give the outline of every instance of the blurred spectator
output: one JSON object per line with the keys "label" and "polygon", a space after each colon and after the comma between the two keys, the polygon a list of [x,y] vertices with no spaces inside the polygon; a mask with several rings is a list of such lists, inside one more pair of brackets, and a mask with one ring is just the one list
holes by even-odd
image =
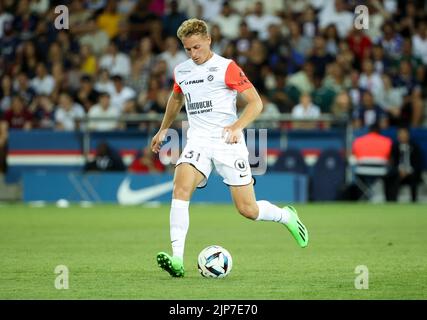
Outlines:
{"label": "blurred spectator", "polygon": [[280,113],[290,113],[294,104],[291,98],[287,95],[286,90],[286,76],[280,72],[276,72],[274,76],[275,76],[275,87],[269,90],[268,94],[272,102],[276,104],[279,109]]}
{"label": "blurred spectator", "polygon": [[18,95],[23,98],[23,99],[26,104],[30,104],[35,96],[36,94],[34,90],[30,85],[30,82],[27,75],[23,72],[20,72],[17,76],[15,82],[13,86],[13,90],[15,95]]}
{"label": "blurred spectator", "polygon": [[209,22],[219,15],[222,9],[223,4],[224,0],[196,0],[197,6],[197,16]]}
{"label": "blurred spectator", "polygon": [[211,39],[211,45],[212,51],[216,53],[221,55],[222,53],[225,49],[229,41],[223,37],[223,35],[219,26],[215,24],[211,26],[211,35],[210,33]]}
{"label": "blurred spectator", "polygon": [[94,160],[87,162],[84,167],[84,171],[88,172],[89,171],[104,171],[102,172],[111,171],[125,171],[126,169],[120,154],[107,143],[105,142],[100,142],[97,147]]}
{"label": "blurred spectator", "polygon": [[268,27],[272,24],[276,24],[280,26],[281,22],[280,18],[270,14],[264,13],[264,6],[261,1],[257,1],[254,7],[253,12],[246,17],[246,22],[250,30],[257,33],[257,36],[262,40],[266,40],[268,36]]}
{"label": "blurred spectator", "polygon": [[369,37],[365,34],[363,30],[361,30],[354,28],[349,35],[347,39],[349,47],[354,54],[358,62],[361,63],[370,56],[373,43]]}
{"label": "blurred spectator", "polygon": [[355,129],[363,127],[370,127],[374,125],[379,126],[382,130],[388,126],[388,119],[386,114],[382,108],[376,104],[375,104],[373,96],[371,92],[365,91],[362,96],[362,100],[360,105],[354,110],[353,115],[353,125]]}
{"label": "blurred spectator", "polygon": [[84,118],[85,114],[84,110],[82,106],[74,102],[71,96],[68,93],[64,92],[59,95],[59,100],[57,108],[56,106],[55,118],[56,128],[60,130],[71,131],[79,128],[78,120]]}
{"label": "blurred spectator", "polygon": [[178,5],[178,1],[174,0],[172,0],[169,4],[169,12],[164,16],[162,21],[163,25],[163,29],[166,36],[175,36],[177,30],[182,23],[183,22],[187,19],[187,15],[182,11],[180,11]]}
{"label": "blurred spectator", "polygon": [[114,42],[110,42],[109,47],[108,45],[107,53],[102,56],[99,63],[100,68],[108,70],[111,75],[119,75],[126,79],[130,73],[130,60],[128,55],[124,53],[119,52],[117,46]]}
{"label": "blurred spectator", "polygon": [[80,69],[81,73],[90,75],[94,75],[97,71],[98,66],[97,65],[97,61],[96,57],[92,52],[92,48],[88,45],[81,45],[79,59],[80,57],[80,65],[81,63]]}
{"label": "blurred spectator", "polygon": [[152,152],[150,147],[146,147],[137,153],[134,159],[130,165],[129,164],[128,170],[133,173],[157,173],[164,172],[165,168],[159,159],[159,155]]}
{"label": "blurred spectator", "polygon": [[400,188],[402,185],[407,184],[410,186],[412,202],[416,202],[418,197],[418,186],[422,181],[422,154],[419,146],[413,141],[411,139],[409,130],[405,127],[398,128],[397,140],[393,145],[391,155],[391,170],[387,178],[386,189],[386,197],[388,201],[397,201]]}
{"label": "blurred spectator", "polygon": [[417,80],[411,65],[409,61],[402,61],[400,64],[399,72],[397,76],[393,80],[393,86],[399,89],[403,92],[404,100],[404,104],[403,109],[405,109],[408,117],[408,125],[418,126],[422,123],[423,111],[423,104],[422,91],[420,85]]}
{"label": "blurred spectator", "polygon": [[38,63],[42,60],[36,50],[34,42],[30,41],[25,41],[19,49],[17,53],[17,60],[19,64],[17,68],[19,71],[25,73],[27,77],[31,78],[35,77],[36,73],[36,69],[38,65]]}
{"label": "blurred spectator", "polygon": [[148,86],[149,78],[151,77],[151,73],[156,63],[156,58],[152,50],[152,43],[150,37],[146,37],[140,40],[138,47],[134,51],[132,61],[132,65],[130,77],[128,78],[127,83],[135,92],[139,92],[146,91]]}
{"label": "blurred spectator", "polygon": [[313,45],[312,43],[312,39],[302,34],[300,25],[295,21],[291,21],[289,24],[289,29],[290,33],[289,40],[290,53],[292,62],[291,69],[288,70],[292,73],[295,72],[295,69],[300,66],[306,61],[306,57],[309,53]]}
{"label": "blurred spectator", "polygon": [[136,99],[130,99],[125,102],[124,108],[122,112],[122,116],[128,118],[128,120],[119,124],[119,127],[128,130],[132,130],[139,129],[143,127],[140,120],[132,120],[132,119],[141,114],[138,104]]}
{"label": "blurred spectator", "polygon": [[279,26],[273,24],[269,26],[268,30],[269,36],[267,40],[263,42],[265,49],[266,47],[267,53],[268,65],[272,68],[281,68],[281,72],[286,72],[287,62],[287,58],[289,55],[289,47],[287,46],[287,42],[281,32]]}
{"label": "blurred spectator", "polygon": [[163,60],[167,63],[167,78],[172,81],[174,78],[173,72],[175,67],[179,64],[187,60],[188,58],[186,54],[180,49],[178,41],[176,37],[171,36],[166,38],[165,43],[165,51],[158,56],[158,59]]}
{"label": "blurred spectator", "polygon": [[[392,141],[389,137],[383,136],[380,132],[380,127],[376,124],[374,124],[369,127],[369,132],[355,139],[352,145],[352,153],[355,159],[355,176],[362,182],[363,189],[369,189],[378,178],[383,180],[384,193],[386,193],[387,183],[387,173],[389,169],[392,145]],[[366,190],[358,190],[362,193],[366,192]],[[360,182],[356,185],[360,188]]]}
{"label": "blurred spectator", "polygon": [[89,20],[91,19],[94,13],[92,9],[88,8],[85,8],[85,1],[76,0],[78,1],[71,1],[69,8],[69,23],[70,31],[77,34],[84,33],[88,32],[90,29],[88,25]]}
{"label": "blurred spectator", "polygon": [[150,12],[152,12],[158,16],[160,17],[165,15],[165,0],[151,0],[149,7]]}
{"label": "blurred spectator", "polygon": [[312,63],[310,62],[306,62],[303,66],[302,70],[299,71],[295,73],[288,77],[287,85],[290,85],[295,87],[301,92],[305,92],[311,93],[314,89],[314,67]]}
{"label": "blurred spectator", "polygon": [[342,91],[336,95],[334,102],[331,108],[331,112],[333,116],[339,119],[343,119],[347,120],[351,118],[352,109],[352,105],[351,100],[349,95],[346,91]]}
{"label": "blurred spectator", "polygon": [[0,39],[3,37],[4,33],[4,27],[6,23],[10,23],[13,22],[14,17],[13,16],[11,13],[5,11],[4,8],[3,2],[1,0],[0,5]]}
{"label": "blurred spectator", "polygon": [[121,113],[127,100],[132,99],[136,97],[136,94],[134,90],[129,87],[124,85],[124,83],[123,78],[119,75],[113,75],[112,78],[113,86],[108,93],[109,93],[111,100],[111,105],[115,108]]}
{"label": "blurred spectator", "polygon": [[[302,19],[302,34],[307,37],[310,38],[314,38],[317,33],[319,33],[319,25],[318,20],[316,16],[316,13],[312,6],[307,6],[306,10],[303,12],[301,17]],[[335,31],[335,34],[338,39],[338,36],[336,28],[333,24],[328,26],[332,26]],[[327,31],[324,33],[326,34],[329,32]]]}
{"label": "blurred spectator", "polygon": [[0,57],[6,61],[14,61],[15,54],[20,43],[21,42],[16,33],[12,25],[12,22],[8,21],[5,21],[3,27],[3,36],[0,40]]}
{"label": "blurred spectator", "polygon": [[[334,62],[328,65],[326,70],[326,76],[323,81],[323,87],[331,90],[336,94],[344,90],[345,88],[345,76],[343,71],[339,64]],[[324,77],[319,77],[322,78]]]}
{"label": "blurred spectator", "polygon": [[401,55],[403,42],[404,40],[402,36],[396,32],[395,25],[395,21],[387,21],[382,27],[382,37],[378,40],[378,44],[384,48],[384,51],[390,58],[395,59]]}
{"label": "blurred spectator", "polygon": [[238,14],[234,13],[228,1],[226,1],[223,5],[221,13],[217,16],[213,18],[212,23],[218,25],[222,34],[226,39],[233,40],[237,38],[239,33],[239,28],[242,18]]}
{"label": "blurred spectator", "polygon": [[117,9],[118,13],[122,15],[127,16],[132,12],[138,1],[139,0],[119,0],[118,3]]}
{"label": "blurred spectator", "polygon": [[350,74],[346,80],[347,80],[347,85],[346,83],[347,90],[351,99],[351,101],[353,106],[357,106],[361,103],[362,97],[362,95],[365,90],[361,89],[359,86],[359,82],[360,76],[357,70],[352,70]]}
{"label": "blurred spectator", "polygon": [[99,28],[106,32],[110,39],[114,38],[118,34],[120,30],[120,25],[122,17],[117,11],[117,2],[114,0],[108,0],[106,5],[102,12],[98,16],[96,21]]}
{"label": "blurred spectator", "polygon": [[31,81],[31,85],[34,90],[35,90],[36,94],[40,95],[44,94],[48,95],[52,94],[53,91],[55,87],[55,81],[52,75],[48,74],[46,66],[42,63],[38,63],[36,69],[36,75]]}
{"label": "blurred spectator", "polygon": [[367,58],[367,59],[363,60],[362,65],[362,72],[359,79],[359,87],[364,90],[366,90],[372,93],[374,97],[376,102],[383,96],[384,85],[382,81],[381,74],[375,71],[374,66],[371,60]]}
{"label": "blurred spectator", "polygon": [[8,126],[7,122],[0,118],[0,176],[6,173],[7,169],[7,162],[8,142]]}
{"label": "blurred spectator", "polygon": [[399,121],[403,104],[403,93],[400,88],[396,88],[392,86],[392,81],[388,75],[384,74],[382,77],[384,85],[384,89],[381,96],[379,96],[378,104],[387,113],[390,120],[390,125],[395,126],[399,124]]}
{"label": "blurred spectator", "polygon": [[249,49],[251,45],[251,41],[254,37],[252,32],[250,31],[247,23],[243,21],[242,22],[239,27],[239,35],[237,39],[236,38],[237,59],[238,63],[243,64],[245,64],[247,60],[247,52]]}
{"label": "blurred spectator", "polygon": [[144,0],[140,0],[136,5],[133,10],[128,19],[129,27],[128,25],[128,30],[130,33],[131,39],[138,40],[151,34],[151,24],[159,19],[156,15],[149,10],[150,1]]}
{"label": "blurred spectator", "polygon": [[336,26],[332,24],[329,24],[324,31],[325,47],[326,52],[330,55],[334,56],[334,57],[338,54],[339,48],[338,46],[339,42],[339,37]]}
{"label": "blurred spectator", "polygon": [[89,129],[97,131],[109,131],[114,130],[118,128],[118,124],[117,120],[120,115],[120,111],[116,108],[111,105],[110,98],[109,94],[104,92],[99,95],[98,104],[91,107],[88,113],[88,118],[105,118],[107,119],[89,121]]}
{"label": "blurred spectator", "polygon": [[382,74],[388,70],[391,70],[392,66],[392,62],[390,58],[389,58],[385,55],[384,48],[378,45],[374,45],[372,48],[372,62],[374,67],[374,71],[381,75]]}
{"label": "blurred spectator", "polygon": [[94,88],[97,92],[110,92],[114,90],[114,86],[113,81],[112,81],[108,70],[106,69],[100,69],[99,72],[97,80],[95,83]]}
{"label": "blurred spectator", "polygon": [[326,66],[335,60],[333,56],[329,54],[326,50],[325,41],[322,36],[316,36],[313,42],[314,44],[311,53],[308,58],[308,59],[313,65],[315,69],[314,74],[318,77],[323,78],[325,75]]}
{"label": "blurred spectator", "polygon": [[24,41],[32,38],[34,34],[37,24],[38,18],[35,14],[31,12],[29,0],[22,0],[18,2],[15,18],[13,22],[13,26],[15,30],[20,30],[20,38]]}
{"label": "blurred spectator", "polygon": [[256,122],[251,125],[252,128],[278,128],[279,126],[279,122],[277,121],[273,121],[270,119],[281,115],[279,109],[276,104],[273,103],[265,94],[261,94],[260,97],[262,101],[263,105],[263,108],[261,113],[257,119],[261,120]]}
{"label": "blurred spectator", "polygon": [[423,60],[424,65],[427,65],[427,21],[421,21],[418,26],[417,28],[417,32],[412,37],[413,48],[414,56],[418,57],[419,58]]}
{"label": "blurred spectator", "polygon": [[81,77],[79,89],[76,93],[75,96],[75,101],[79,104],[83,106],[86,112],[90,109],[91,106],[95,104],[98,100],[99,93],[98,91],[94,89],[94,85],[91,76],[87,75],[84,75]]}
{"label": "blurred spectator", "polygon": [[34,118],[34,124],[35,128],[42,129],[55,129],[55,105],[47,95],[40,95],[35,98],[32,106]]}
{"label": "blurred spectator", "polygon": [[327,3],[319,15],[319,27],[322,29],[326,28],[328,25],[332,24],[336,26],[338,33],[341,38],[346,38],[353,25],[353,19],[354,21],[353,13],[349,11],[346,4],[344,0],[331,0],[323,2]]}
{"label": "blurred spectator", "polygon": [[12,79],[9,75],[5,75],[1,78],[0,99],[0,115],[10,107],[13,93]]}
{"label": "blurred spectator", "polygon": [[99,11],[103,9],[106,5],[107,4],[107,0],[84,0],[84,1],[86,8],[92,11]]}
{"label": "blurred spectator", "polygon": [[79,39],[80,46],[86,45],[90,46],[93,53],[97,56],[99,56],[104,53],[109,44],[109,38],[107,33],[103,30],[97,27],[95,18],[90,18],[87,23],[85,27],[87,31],[85,31]]}
{"label": "blurred spectator", "polygon": [[248,52],[248,56],[247,61],[244,67],[244,71],[249,79],[251,79],[252,84],[256,87],[259,92],[264,93],[266,89],[265,86],[265,80],[268,69],[267,51],[263,43],[258,39],[253,39],[250,48]]}
{"label": "blurred spectator", "polygon": [[397,57],[394,61],[393,70],[393,75],[399,72],[401,62],[406,61],[410,64],[413,70],[417,70],[419,67],[423,65],[423,60],[418,57],[416,57],[413,53],[412,43],[411,39],[404,39],[402,47],[402,54]]}
{"label": "blurred spectator", "polygon": [[[319,106],[312,103],[311,97],[309,93],[305,92],[305,93],[301,94],[300,103],[295,106],[292,110],[292,118],[301,120],[308,119],[312,120],[319,118],[321,114]],[[317,122],[294,122],[293,125],[294,128],[307,129],[312,129],[317,127]]]}
{"label": "blurred spectator", "polygon": [[28,111],[27,107],[24,103],[24,100],[19,96],[13,96],[11,102],[10,108],[5,111],[3,115],[3,119],[7,124],[8,128],[13,129],[24,129],[28,130],[32,128],[33,115]]}

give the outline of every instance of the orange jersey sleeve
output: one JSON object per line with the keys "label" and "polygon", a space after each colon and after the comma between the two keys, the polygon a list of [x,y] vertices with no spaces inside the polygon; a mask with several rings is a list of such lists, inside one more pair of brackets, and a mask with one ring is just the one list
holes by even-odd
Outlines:
{"label": "orange jersey sleeve", "polygon": [[175,79],[175,75],[173,78],[174,81],[173,90],[174,93],[182,93],[182,90],[178,84]]}
{"label": "orange jersey sleeve", "polygon": [[239,93],[244,91],[245,90],[253,87],[252,83],[251,83],[242,70],[233,60],[228,66],[226,71],[225,78],[225,83],[230,89],[237,90]]}

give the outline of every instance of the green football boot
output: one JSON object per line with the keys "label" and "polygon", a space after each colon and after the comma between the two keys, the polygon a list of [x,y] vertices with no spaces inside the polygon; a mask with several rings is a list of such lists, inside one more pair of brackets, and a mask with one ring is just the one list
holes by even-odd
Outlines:
{"label": "green football boot", "polygon": [[286,224],[285,225],[297,242],[302,248],[304,248],[308,245],[309,237],[307,228],[304,225],[299,218],[297,212],[295,208],[291,206],[287,206],[282,209],[287,209],[290,214],[288,223]]}
{"label": "green football boot", "polygon": [[157,255],[157,262],[160,268],[161,268],[166,271],[173,277],[183,277],[184,275],[184,267],[182,259],[181,259],[177,257],[173,257],[164,252],[159,252]]}

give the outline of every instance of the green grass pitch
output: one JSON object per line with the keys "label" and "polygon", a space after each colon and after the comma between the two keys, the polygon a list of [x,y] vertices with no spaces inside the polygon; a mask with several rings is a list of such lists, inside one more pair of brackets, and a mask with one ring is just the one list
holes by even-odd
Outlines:
{"label": "green grass pitch", "polygon": [[[301,250],[284,226],[270,222],[253,222],[240,217],[231,205],[191,205],[190,227],[185,255],[186,277],[179,279],[171,278],[156,265],[155,256],[158,251],[170,251],[169,234],[169,206],[153,207],[126,207],[106,205],[83,208],[76,205],[61,209],[54,206],[35,208],[24,205],[4,205],[0,207],[0,299],[427,299],[427,207],[422,205],[314,204],[296,206],[310,233],[310,242],[307,248]],[[197,272],[197,255],[202,248],[214,244],[222,245],[232,253],[233,269],[226,279],[204,279]],[[60,264],[69,268],[69,290],[55,289],[55,268]],[[366,265],[369,271],[369,289],[355,290],[355,270],[357,265]]]}

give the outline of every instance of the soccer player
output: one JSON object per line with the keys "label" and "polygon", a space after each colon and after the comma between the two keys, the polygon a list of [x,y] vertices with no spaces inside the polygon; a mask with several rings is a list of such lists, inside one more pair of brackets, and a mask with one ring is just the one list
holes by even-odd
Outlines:
{"label": "soccer player", "polygon": [[[175,278],[184,276],[184,265],[183,260],[185,240],[189,225],[189,205],[191,197],[197,187],[204,187],[213,168],[223,177],[223,182],[229,186],[232,198],[239,213],[247,218],[258,221],[272,221],[280,223],[287,227],[299,246],[306,247],[309,239],[307,230],[300,220],[295,209],[289,205],[281,208],[265,200],[256,201],[248,158],[248,152],[243,135],[243,129],[259,115],[263,107],[261,100],[256,90],[240,68],[234,61],[222,57],[211,51],[211,39],[208,33],[206,23],[202,20],[190,19],[183,22],[176,32],[190,59],[176,66],[174,72],[175,81],[172,93],[168,100],[164,117],[161,126],[151,142],[152,152],[159,152],[167,130],[171,125],[185,101],[189,124],[187,135],[187,143],[175,167],[173,195],[170,213],[170,233],[173,255],[162,252],[157,254],[157,264]],[[239,119],[236,114],[236,96],[238,92],[242,95],[247,104]]]}

